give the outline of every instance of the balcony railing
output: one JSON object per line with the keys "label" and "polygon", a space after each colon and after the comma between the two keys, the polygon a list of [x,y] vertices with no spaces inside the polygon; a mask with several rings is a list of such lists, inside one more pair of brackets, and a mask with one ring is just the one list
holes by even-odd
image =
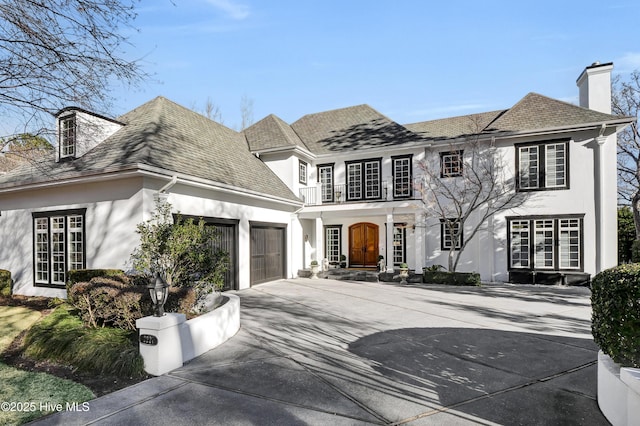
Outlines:
{"label": "balcony railing", "polygon": [[356,188],[349,188],[349,185],[343,184],[338,184],[329,187],[318,184],[314,187],[301,188],[299,194],[299,198],[308,206],[331,204],[353,203],[391,201],[396,201],[406,199],[417,199],[421,198],[421,192],[417,185],[422,181],[418,179],[414,179],[413,187],[408,190],[410,196],[398,196],[398,194],[394,194],[394,188],[385,181],[381,182],[380,187],[368,192],[366,188],[359,186]]}

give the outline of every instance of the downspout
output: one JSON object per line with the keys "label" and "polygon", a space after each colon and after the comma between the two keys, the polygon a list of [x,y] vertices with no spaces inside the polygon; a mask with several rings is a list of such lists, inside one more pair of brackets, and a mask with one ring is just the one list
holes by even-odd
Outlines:
{"label": "downspout", "polygon": [[177,175],[173,175],[170,181],[161,188],[159,189],[157,193],[154,194],[154,200],[157,204],[157,202],[161,201],[159,200],[166,201],[168,197],[167,191],[173,187],[177,182],[178,178]]}

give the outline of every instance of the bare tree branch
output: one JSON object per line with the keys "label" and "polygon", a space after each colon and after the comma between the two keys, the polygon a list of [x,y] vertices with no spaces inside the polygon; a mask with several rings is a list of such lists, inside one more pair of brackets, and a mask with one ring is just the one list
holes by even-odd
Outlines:
{"label": "bare tree branch", "polygon": [[30,127],[29,132],[37,134],[50,125],[50,115],[64,107],[73,105],[105,114],[113,101],[109,90],[116,81],[131,86],[138,84],[146,77],[137,60],[128,60],[123,50],[129,41],[121,31],[125,28],[130,28],[135,18],[134,7],[140,0],[0,0],[0,114],[22,117],[24,127]]}
{"label": "bare tree branch", "polygon": [[461,255],[468,244],[491,217],[500,212],[521,206],[528,198],[530,193],[515,191],[515,178],[509,174],[508,162],[504,155],[487,141],[480,141],[479,134],[481,130],[479,117],[471,116],[469,126],[471,130],[468,134],[476,134],[461,145],[451,145],[448,152],[460,155],[461,165],[452,172],[443,169],[440,156],[436,153],[420,163],[423,179],[418,188],[422,194],[425,209],[428,216],[439,218],[442,224],[447,228],[452,241],[448,257],[448,271],[456,271]]}

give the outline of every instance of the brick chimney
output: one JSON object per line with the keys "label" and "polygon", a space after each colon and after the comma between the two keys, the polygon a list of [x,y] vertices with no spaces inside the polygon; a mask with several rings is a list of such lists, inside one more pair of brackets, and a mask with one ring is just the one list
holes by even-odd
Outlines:
{"label": "brick chimney", "polygon": [[596,62],[584,69],[576,83],[579,89],[579,106],[605,113],[611,114],[611,73],[613,66],[612,62],[602,64]]}

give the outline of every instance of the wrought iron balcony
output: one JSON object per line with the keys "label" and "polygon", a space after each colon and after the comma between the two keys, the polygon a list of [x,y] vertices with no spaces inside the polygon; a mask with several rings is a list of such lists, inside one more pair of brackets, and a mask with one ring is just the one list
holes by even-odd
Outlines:
{"label": "wrought iron balcony", "polygon": [[[416,178],[412,188],[409,188],[404,191],[390,187],[386,181],[382,181],[380,187],[370,188],[366,188],[360,185],[352,187],[345,184],[338,184],[331,186],[319,184],[313,187],[301,188],[299,192],[299,198],[308,206],[335,204],[371,202],[390,201],[396,201],[406,199],[417,199],[421,198],[421,193],[416,185],[418,181]],[[402,192],[407,193],[407,196],[397,196]]]}

